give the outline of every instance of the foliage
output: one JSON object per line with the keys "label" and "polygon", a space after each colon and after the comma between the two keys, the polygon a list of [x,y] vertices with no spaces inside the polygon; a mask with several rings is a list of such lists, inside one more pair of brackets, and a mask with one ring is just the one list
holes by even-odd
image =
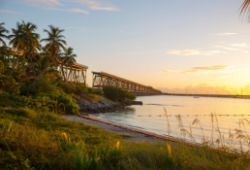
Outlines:
{"label": "foliage", "polygon": [[250,0],[244,0],[243,4],[242,4],[240,13],[243,14],[247,13],[247,15],[249,15],[248,17],[250,21],[250,15],[249,16],[250,9]]}
{"label": "foliage", "polygon": [[15,107],[26,106],[32,109],[49,110],[55,113],[71,114],[75,115],[79,115],[79,107],[76,103],[76,100],[71,97],[73,96],[64,93],[54,94],[47,94],[43,93],[35,96],[24,96],[14,95],[7,93],[1,93],[0,96],[0,106],[3,105],[8,102],[8,106]]}
{"label": "foliage", "polygon": [[35,33],[36,28],[37,29],[36,25],[35,25],[30,22],[25,23],[23,20],[22,24],[18,23],[17,24],[17,29],[12,29],[12,34],[10,35],[9,36],[11,40],[10,39],[10,44],[12,44],[13,48],[15,48],[20,51],[23,51],[24,54],[30,63],[33,71],[33,86],[36,80],[35,67],[34,69],[33,59],[36,52],[37,54],[37,50],[39,50],[41,45],[40,46],[39,38],[40,38],[39,34]]}
{"label": "foliage", "polygon": [[25,85],[27,84],[22,84],[20,87],[20,95],[24,96],[22,95],[27,96],[32,95],[33,96],[37,94],[38,94],[38,92],[37,88],[30,88],[32,87]]}
{"label": "foliage", "polygon": [[35,69],[37,70],[37,74],[43,73],[40,75],[46,75],[52,77],[50,78],[55,77],[60,73],[57,70],[57,69],[54,63],[50,62],[51,63],[46,64],[50,56],[45,54],[43,55],[39,55],[39,57],[36,62],[35,65]]}
{"label": "foliage", "polygon": [[49,57],[45,63],[43,68],[40,73],[39,73],[37,77],[41,77],[40,76],[44,71],[46,67],[47,67],[51,60],[55,63],[58,63],[59,59],[58,59],[60,55],[60,49],[63,49],[61,50],[66,51],[65,47],[63,46],[67,44],[65,40],[61,39],[66,37],[60,34],[65,30],[61,30],[57,27],[53,27],[55,26],[50,25],[50,31],[49,31],[45,29],[43,30],[48,34],[48,38],[42,39],[41,42],[47,42],[43,49],[44,51],[49,53]]}
{"label": "foliage", "polygon": [[[137,169],[203,169],[207,170],[214,169],[225,169],[232,170],[236,169],[247,170],[250,166],[250,158],[244,153],[238,153],[223,149],[211,148],[206,146],[200,147],[189,146],[183,143],[167,143],[163,141],[158,143],[136,142],[129,142],[121,141],[121,136],[94,126],[84,124],[73,121],[69,121],[56,114],[36,108],[36,110],[21,107],[12,109],[0,107],[0,144],[1,148],[0,153],[0,167],[4,169],[56,169],[63,169],[67,170],[74,169],[122,169],[126,170]],[[13,99],[18,97],[12,95]],[[26,97],[19,97],[20,100]]]}
{"label": "foliage", "polygon": [[[72,67],[72,66],[76,61],[75,57],[77,57],[77,55],[75,54],[73,54],[73,49],[72,47],[68,47],[65,52],[61,57],[61,67],[62,69],[63,65],[66,65]],[[68,82],[67,81],[67,77],[66,79],[64,72],[62,72],[63,74],[64,81]]]}
{"label": "foliage", "polygon": [[4,72],[4,64],[0,59],[0,74],[3,74]]}
{"label": "foliage", "polygon": [[125,98],[132,100],[134,100],[136,98],[135,95],[127,91],[117,87],[111,86],[105,86],[103,89],[104,95],[109,99],[113,101],[117,101],[127,99]]}
{"label": "foliage", "polygon": [[[0,147],[1,145],[0,154],[0,169],[26,169],[25,162],[30,168],[39,169],[47,169],[45,170],[54,169],[72,169],[68,161],[75,163],[76,157],[75,151],[80,151],[79,153],[81,156],[85,150],[91,157],[92,148],[106,142],[109,137],[117,141],[120,137],[116,134],[93,126],[86,125],[81,123],[69,121],[60,117],[59,115],[44,111],[39,109],[34,110],[26,108],[9,109],[0,107]],[[72,142],[72,143],[65,152],[62,148],[60,139],[62,136],[62,132],[65,132]],[[82,142],[82,146],[78,145]],[[82,148],[86,145],[85,149]]]}
{"label": "foliage", "polygon": [[20,92],[20,84],[16,82],[14,78],[6,76],[7,75],[0,74],[0,91],[8,92],[12,94],[19,94]]}
{"label": "foliage", "polygon": [[49,97],[49,99],[53,100],[55,102],[53,106],[53,107],[56,106],[56,107],[57,108],[53,109],[55,113],[56,112],[58,111],[54,109],[58,108],[64,109],[64,113],[67,114],[79,115],[79,107],[76,103],[76,100],[72,98],[72,95],[67,94],[63,93],[55,94],[44,94],[46,93],[38,95],[38,99],[40,96],[41,98],[45,97]]}
{"label": "foliage", "polygon": [[108,144],[109,145],[104,145],[100,147],[102,160],[106,166],[109,166],[110,168],[114,168],[118,165],[120,160],[121,160],[122,153],[122,149],[120,145],[120,141],[118,141],[115,146],[112,146]]}
{"label": "foliage", "polygon": [[9,31],[2,26],[6,23],[0,23],[0,43],[2,43],[4,47],[5,45],[6,47],[6,44],[4,40],[2,39],[4,38],[8,39],[8,36],[3,33],[8,33]]}
{"label": "foliage", "polygon": [[79,143],[71,142],[70,138],[67,137],[66,133],[63,132],[61,137],[60,138],[61,143],[61,147],[64,152],[66,152],[73,149],[77,151],[79,151],[83,150],[85,145],[84,144],[82,141],[77,142]]}
{"label": "foliage", "polygon": [[57,86],[57,82],[45,75],[42,75],[37,82],[36,87],[38,91],[38,93],[46,93],[50,94],[54,93],[52,94],[57,94],[63,91],[60,89],[61,88]]}
{"label": "foliage", "polygon": [[84,84],[80,83],[71,83],[63,82],[58,86],[62,86],[61,87],[65,93],[70,94],[78,95],[82,96],[80,95],[85,95],[88,91],[88,89]]}
{"label": "foliage", "polygon": [[80,156],[79,151],[76,151],[76,156],[75,165],[74,165],[69,161],[73,170],[100,170],[101,168],[100,157],[97,156],[97,149],[95,149],[94,153],[93,153],[90,155],[87,154],[87,152],[84,152],[82,155],[82,157]]}
{"label": "foliage", "polygon": [[26,62],[25,58],[23,56],[19,56],[17,57],[13,55],[15,53],[9,48],[5,47],[0,47],[0,61],[2,62],[1,67],[1,74],[5,75],[9,77],[13,77],[17,82],[24,81],[26,68],[25,64]]}
{"label": "foliage", "polygon": [[88,88],[88,93],[93,94],[99,95],[103,95],[103,91],[99,90],[96,90],[92,88]]}

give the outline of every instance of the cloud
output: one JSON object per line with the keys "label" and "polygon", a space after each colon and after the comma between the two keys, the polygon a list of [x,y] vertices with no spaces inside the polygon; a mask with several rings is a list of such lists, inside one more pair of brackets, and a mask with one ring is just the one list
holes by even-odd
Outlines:
{"label": "cloud", "polygon": [[[56,8],[56,6],[66,6],[62,3],[64,2],[77,3],[82,5],[86,5],[89,8],[95,10],[115,11],[119,11],[119,9],[113,5],[106,5],[108,4],[103,5],[102,3],[92,0],[22,0],[25,2],[30,5],[38,6],[44,8],[44,9],[55,10],[63,10],[61,9]],[[83,12],[81,13],[86,13],[87,15],[87,12]],[[79,10],[78,10],[79,12],[81,11]],[[67,11],[69,11],[68,9]]]}
{"label": "cloud", "polygon": [[15,13],[15,12],[7,10],[0,9],[0,13]]}
{"label": "cloud", "polygon": [[62,6],[64,5],[57,0],[24,0],[24,2],[28,3],[30,5],[35,5],[36,6],[42,4],[49,6]]}
{"label": "cloud", "polygon": [[170,70],[163,70],[163,72],[170,73],[191,73],[204,72],[208,72],[222,70],[228,69],[234,67],[230,65],[213,65],[211,66],[206,66],[198,67],[194,67],[190,69],[184,70],[176,70],[178,71]]}
{"label": "cloud", "polygon": [[203,55],[205,55],[210,56],[216,54],[223,54],[228,53],[226,51],[214,50],[212,51],[205,51],[200,53]]}
{"label": "cloud", "polygon": [[84,13],[88,15],[89,15],[89,11],[88,13],[87,11],[76,8],[72,9],[67,10],[70,12],[80,13]]}
{"label": "cloud", "polygon": [[238,44],[231,44],[231,46],[240,47],[246,47],[248,45],[245,43],[240,43]]}
{"label": "cloud", "polygon": [[[249,54],[250,52],[245,50],[240,50],[242,49],[235,48],[224,46],[216,46],[214,47],[219,48],[230,51],[240,51],[240,52]],[[243,44],[236,44],[238,45],[234,44],[232,45],[234,46],[242,47],[245,45]],[[240,45],[242,46],[239,46]]]}
{"label": "cloud", "polygon": [[215,50],[209,51],[205,51],[189,50],[170,50],[165,53],[169,54],[182,55],[199,55],[197,54],[209,56],[217,54],[219,54],[228,53],[225,51]]}
{"label": "cloud", "polygon": [[169,54],[182,55],[196,55],[200,53],[199,51],[193,50],[169,50],[165,53]]}
{"label": "cloud", "polygon": [[216,34],[221,36],[226,35],[234,35],[239,33],[218,33],[220,34]]}
{"label": "cloud", "polygon": [[113,5],[104,5],[101,3],[96,1],[90,0],[72,0],[68,2],[74,2],[79,3],[83,5],[87,5],[90,9],[96,10],[100,10],[113,11],[119,11],[119,9]]}
{"label": "cloud", "polygon": [[236,51],[240,49],[224,46],[215,46],[216,48],[220,48],[225,50]]}
{"label": "cloud", "polygon": [[250,94],[250,84],[249,84],[242,88],[233,88],[225,86],[213,86],[203,83],[196,86],[194,86],[190,85],[182,88],[157,88],[164,92],[171,93],[178,93],[199,94],[246,94]]}

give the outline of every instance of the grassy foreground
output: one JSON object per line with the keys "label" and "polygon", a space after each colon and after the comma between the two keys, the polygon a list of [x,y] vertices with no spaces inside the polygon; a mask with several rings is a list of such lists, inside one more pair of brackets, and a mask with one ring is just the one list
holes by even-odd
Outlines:
{"label": "grassy foreground", "polygon": [[233,153],[221,149],[212,149],[208,147],[190,147],[184,144],[169,144],[165,142],[150,144],[144,141],[140,143],[128,142],[122,140],[125,136],[106,131],[97,127],[64,119],[59,115],[46,111],[36,111],[26,108],[5,108],[1,107],[0,112],[0,169],[79,169],[137,169],[241,169],[249,169],[250,165],[250,159],[246,155]]}

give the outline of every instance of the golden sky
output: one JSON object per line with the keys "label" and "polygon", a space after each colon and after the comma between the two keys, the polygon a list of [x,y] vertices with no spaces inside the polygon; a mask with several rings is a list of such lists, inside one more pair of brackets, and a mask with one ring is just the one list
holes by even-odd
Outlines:
{"label": "golden sky", "polygon": [[27,21],[32,22],[38,26],[38,32],[44,39],[46,35],[43,30],[48,29],[48,25],[53,25],[62,29],[66,29],[63,33],[66,38],[68,46],[74,48],[74,52],[78,55],[76,62],[89,66],[87,81],[88,85],[92,86],[92,71],[102,71],[140,83],[158,88],[166,92],[185,92],[187,88],[189,93],[199,93],[239,93],[250,94],[249,86],[250,82],[250,25],[244,18],[239,15],[239,10],[244,0],[227,0],[225,6],[225,1],[211,0],[207,1],[191,0],[184,0],[172,1],[160,0],[156,1],[148,0],[128,0],[124,1],[110,0],[101,1],[97,0],[2,0],[0,3],[0,16],[1,22],[5,22],[6,29],[16,28],[16,22]]}

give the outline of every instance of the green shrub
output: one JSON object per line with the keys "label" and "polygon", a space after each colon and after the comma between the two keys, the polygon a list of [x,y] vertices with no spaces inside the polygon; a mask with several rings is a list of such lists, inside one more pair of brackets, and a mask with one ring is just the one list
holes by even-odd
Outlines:
{"label": "green shrub", "polygon": [[42,109],[44,110],[49,109],[55,113],[61,113],[68,114],[79,115],[79,107],[76,103],[76,100],[72,98],[72,95],[64,94],[66,93],[54,94],[49,94],[43,93],[36,96],[30,96],[28,97],[24,96],[20,96],[7,93],[0,93],[0,105],[3,105],[2,102],[11,100],[13,104],[17,103],[20,105],[28,106],[29,108],[38,109]]}
{"label": "green shrub", "polygon": [[12,94],[18,94],[20,93],[19,88],[20,90],[20,84],[16,82],[14,78],[6,76],[7,75],[0,74],[0,91],[8,92]]}
{"label": "green shrub", "polygon": [[52,94],[57,93],[59,93],[63,90],[61,90],[59,86],[58,88],[57,82],[56,82],[52,79],[45,75],[42,75],[38,80],[36,84],[36,87],[38,91],[38,93],[51,93],[49,94],[54,93]]}
{"label": "green shrub", "polygon": [[110,144],[101,146],[101,147],[100,151],[101,149],[102,157],[101,155],[102,161],[107,165],[105,166],[113,167],[111,166],[116,166],[119,162],[121,158],[122,154],[122,149],[120,145],[120,142],[118,141],[115,146],[112,147]]}
{"label": "green shrub", "polygon": [[31,88],[30,86],[26,85],[24,85],[24,84],[20,86],[20,95],[24,95],[27,96],[32,95],[36,95],[38,92],[37,88]]}
{"label": "green shrub", "polygon": [[61,109],[59,110],[64,109],[65,114],[68,114],[79,115],[79,107],[76,103],[77,101],[71,97],[73,96],[68,94],[63,93],[57,94],[44,94],[46,93],[38,95],[38,97],[48,97],[54,101],[55,102],[54,105],[51,103],[56,108],[54,109],[54,112],[57,112],[57,110],[55,110],[56,109],[58,108]]}
{"label": "green shrub", "polygon": [[20,108],[16,109],[6,109],[5,112],[8,113],[9,113],[16,116],[20,116],[28,118],[33,119],[37,116],[37,112],[35,112],[35,111],[28,108]]}
{"label": "green shrub", "polygon": [[0,74],[4,73],[4,64],[0,59]]}
{"label": "green shrub", "polygon": [[111,86],[105,86],[103,89],[104,95],[109,99],[113,101],[117,101],[127,99],[125,98],[132,100],[133,100],[137,97],[135,95],[127,91],[117,87]]}
{"label": "green shrub", "polygon": [[6,98],[11,100],[19,102],[23,102],[25,98],[24,96],[14,95],[16,94],[11,94],[7,92],[2,92],[4,93],[0,93],[0,98],[2,99],[6,99]]}
{"label": "green shrub", "polygon": [[80,96],[85,94],[88,93],[88,89],[84,84],[80,83],[72,83],[64,82],[59,85],[63,90],[65,93],[69,94],[80,95]]}
{"label": "green shrub", "polygon": [[96,90],[92,88],[88,88],[88,93],[93,94],[99,95],[103,95],[103,92],[99,90]]}

